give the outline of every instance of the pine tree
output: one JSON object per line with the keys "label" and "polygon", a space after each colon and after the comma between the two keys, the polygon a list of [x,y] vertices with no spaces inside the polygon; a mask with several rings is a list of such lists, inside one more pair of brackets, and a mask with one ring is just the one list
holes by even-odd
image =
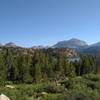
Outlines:
{"label": "pine tree", "polygon": [[23,57],[23,65],[24,71],[23,75],[24,73],[23,77],[23,81],[26,83],[31,83],[32,82],[32,78],[30,72],[31,62],[32,64],[31,60],[31,56],[30,55],[26,55],[24,59]]}
{"label": "pine tree", "polygon": [[9,81],[15,81],[17,76],[17,67],[15,63],[15,56],[11,54],[13,53],[8,49],[6,53],[6,60],[5,58],[6,62],[7,72],[7,77]]}
{"label": "pine tree", "polygon": [[5,64],[5,60],[3,56],[3,55],[0,54],[0,81],[6,81],[7,77],[7,70]]}
{"label": "pine tree", "polygon": [[91,72],[91,70],[92,66],[88,56],[83,56],[82,59],[82,70],[83,74],[85,74]]}
{"label": "pine tree", "polygon": [[20,55],[18,62],[18,67],[19,71],[18,80],[25,83],[31,83],[32,82],[32,78],[30,72],[31,62],[31,58],[30,60],[29,56],[25,55]]}
{"label": "pine tree", "polygon": [[42,77],[41,70],[41,66],[38,64],[40,63],[36,64],[35,63],[34,70],[34,76],[35,82],[39,82],[40,81]]}

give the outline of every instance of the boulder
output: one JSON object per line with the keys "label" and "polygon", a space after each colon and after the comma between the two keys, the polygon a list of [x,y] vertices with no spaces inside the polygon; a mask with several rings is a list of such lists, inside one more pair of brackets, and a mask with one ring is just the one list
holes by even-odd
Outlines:
{"label": "boulder", "polygon": [[9,100],[11,99],[6,96],[7,95],[2,94],[0,96],[0,100]]}
{"label": "boulder", "polygon": [[15,87],[11,85],[6,85],[5,87],[12,89],[16,88]]}

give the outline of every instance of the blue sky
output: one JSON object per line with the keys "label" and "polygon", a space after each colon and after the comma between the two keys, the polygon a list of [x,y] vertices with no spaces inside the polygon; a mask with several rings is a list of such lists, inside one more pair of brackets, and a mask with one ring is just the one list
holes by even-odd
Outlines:
{"label": "blue sky", "polygon": [[0,0],[0,42],[2,43],[6,43],[11,41],[16,43],[18,45],[29,47],[35,45],[50,45],[54,44],[59,41],[71,39],[69,38],[78,38],[86,41],[90,44],[94,43],[95,42],[100,41],[100,0]]}

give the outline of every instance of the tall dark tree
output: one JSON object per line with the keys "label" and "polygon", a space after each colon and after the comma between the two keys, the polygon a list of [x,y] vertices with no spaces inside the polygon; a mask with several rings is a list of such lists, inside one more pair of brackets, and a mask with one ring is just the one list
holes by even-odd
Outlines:
{"label": "tall dark tree", "polygon": [[6,81],[7,79],[7,69],[5,65],[5,61],[4,56],[0,54],[0,81]]}

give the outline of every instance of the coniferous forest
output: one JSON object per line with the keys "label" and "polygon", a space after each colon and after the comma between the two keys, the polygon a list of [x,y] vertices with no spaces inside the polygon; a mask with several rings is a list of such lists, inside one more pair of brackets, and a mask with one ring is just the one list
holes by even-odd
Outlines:
{"label": "coniferous forest", "polygon": [[[6,95],[12,100],[100,100],[100,83],[99,66],[96,61],[95,56],[88,55],[84,54],[80,54],[71,49],[60,49],[54,48],[56,49],[51,48],[45,49],[33,49],[21,48],[5,47],[1,47],[0,50],[0,93],[2,93]],[[80,59],[75,59],[76,57]]]}

